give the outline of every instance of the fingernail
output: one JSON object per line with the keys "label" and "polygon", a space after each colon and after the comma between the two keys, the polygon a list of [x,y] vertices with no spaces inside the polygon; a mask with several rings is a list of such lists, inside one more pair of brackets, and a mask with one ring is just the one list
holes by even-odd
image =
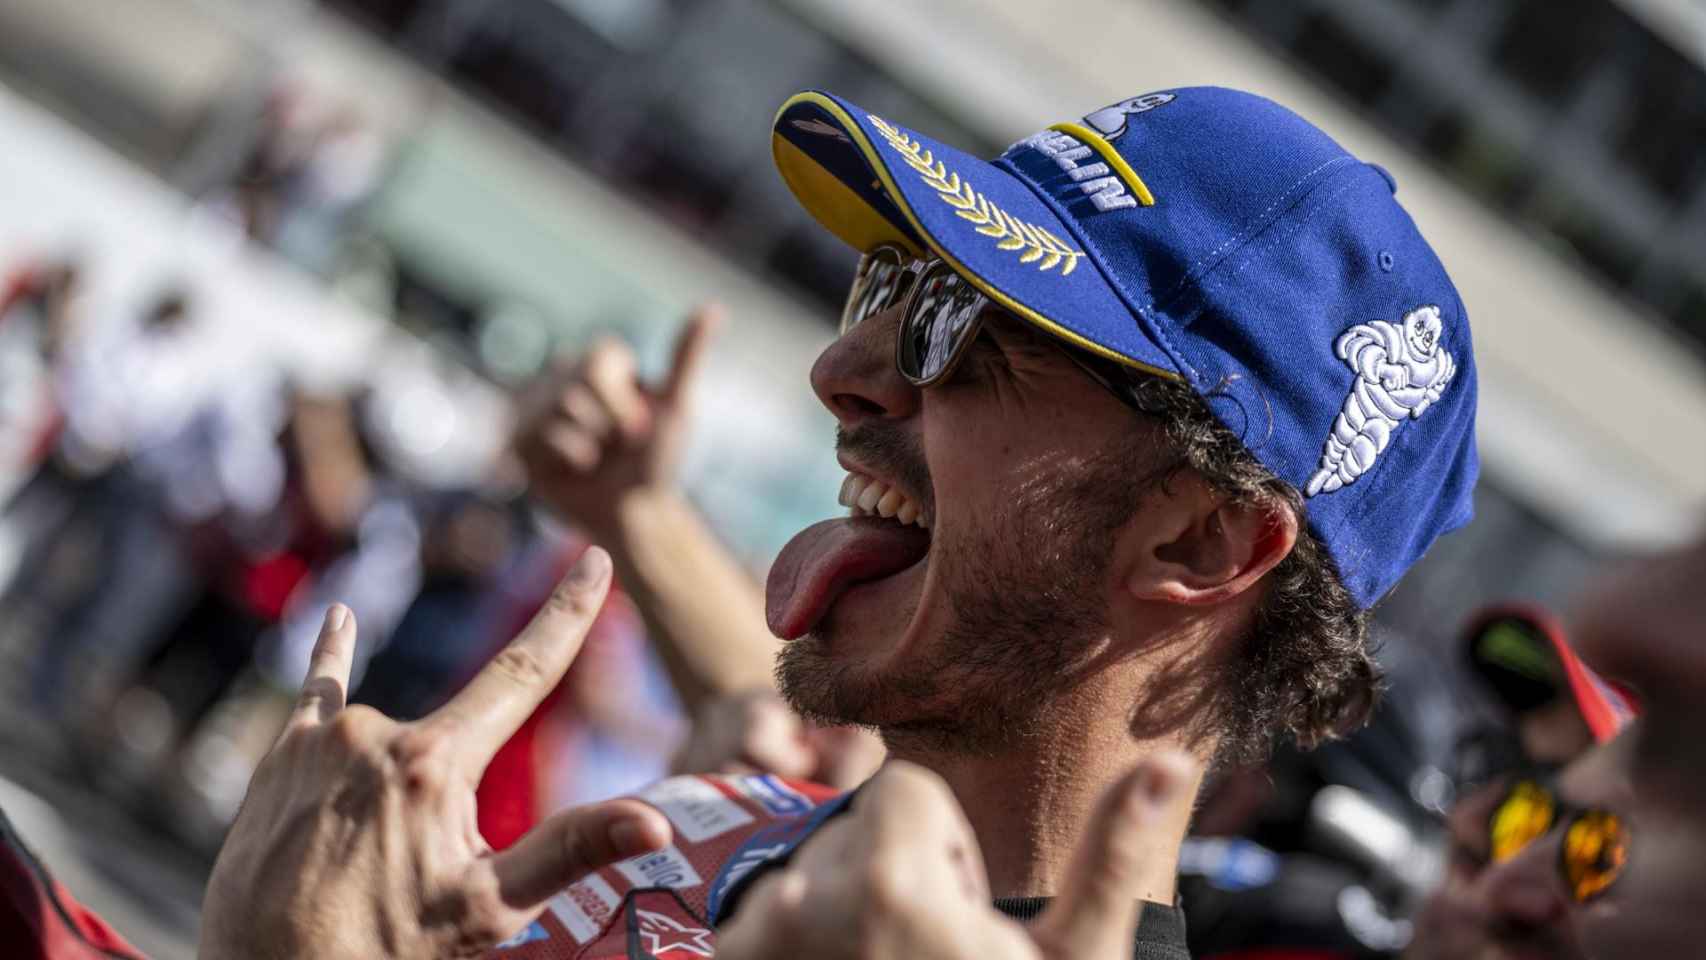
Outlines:
{"label": "fingernail", "polygon": [[1153,815],[1162,811],[1171,797],[1172,789],[1168,778],[1162,771],[1151,769],[1145,772],[1140,781],[1139,788],[1141,798],[1146,814]]}
{"label": "fingernail", "polygon": [[604,578],[610,569],[610,557],[602,548],[595,545],[587,548],[570,572],[568,583],[575,587],[590,587]]}
{"label": "fingernail", "polygon": [[1178,792],[1189,779],[1190,759],[1181,754],[1164,753],[1151,757],[1140,772],[1136,788],[1146,816],[1162,813],[1173,803]]}
{"label": "fingernail", "polygon": [[340,603],[334,603],[328,607],[325,617],[324,630],[333,631],[341,630],[347,621],[348,611],[346,607]]}

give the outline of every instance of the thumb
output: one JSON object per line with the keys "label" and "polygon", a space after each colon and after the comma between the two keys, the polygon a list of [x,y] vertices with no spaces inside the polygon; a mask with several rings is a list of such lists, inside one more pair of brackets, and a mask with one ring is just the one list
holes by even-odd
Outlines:
{"label": "thumb", "polygon": [[1048,958],[1129,958],[1148,879],[1143,866],[1159,849],[1177,842],[1167,831],[1175,817],[1181,825],[1186,817],[1198,771],[1196,763],[1182,753],[1168,752],[1147,758],[1105,793],[1071,862],[1060,896],[1032,927],[1032,935]]}
{"label": "thumb", "polygon": [[725,313],[722,307],[714,303],[707,303],[695,309],[677,340],[670,368],[659,395],[664,402],[673,404],[682,402],[696,379],[713,335],[725,320]]}
{"label": "thumb", "polygon": [[488,870],[495,876],[497,892],[505,908],[534,915],[552,895],[600,867],[662,848],[670,842],[672,831],[662,813],[634,799],[618,799],[598,804],[566,810],[549,817],[509,848],[476,863],[475,871]]}

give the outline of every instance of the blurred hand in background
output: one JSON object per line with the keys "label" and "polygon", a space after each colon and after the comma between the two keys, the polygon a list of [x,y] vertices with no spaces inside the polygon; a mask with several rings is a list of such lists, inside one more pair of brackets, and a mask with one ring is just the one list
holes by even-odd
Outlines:
{"label": "blurred hand in background", "polygon": [[723,319],[721,308],[709,304],[695,311],[677,340],[669,371],[660,383],[649,384],[639,379],[633,349],[615,338],[603,338],[582,356],[564,361],[560,373],[540,385],[523,407],[516,443],[537,496],[598,539],[612,526],[629,495],[676,491],[676,473],[691,411],[691,394],[711,338]]}
{"label": "blurred hand in background", "polygon": [[770,685],[776,645],[766,625],[763,596],[757,581],[727,550],[684,495],[675,477],[691,413],[691,394],[713,332],[722,321],[722,310],[708,304],[694,312],[678,339],[669,371],[660,384],[646,384],[636,375],[633,351],[615,340],[603,341],[542,384],[524,403],[514,441],[534,493],[611,552],[622,587],[633,600],[689,714],[711,700]]}
{"label": "blurred hand in background", "polygon": [[771,689],[761,689],[711,701],[698,712],[688,738],[672,764],[672,773],[768,773],[791,779],[802,779],[845,790],[854,788],[874,774],[885,758],[884,745],[874,733],[855,727],[821,727],[801,718]]}

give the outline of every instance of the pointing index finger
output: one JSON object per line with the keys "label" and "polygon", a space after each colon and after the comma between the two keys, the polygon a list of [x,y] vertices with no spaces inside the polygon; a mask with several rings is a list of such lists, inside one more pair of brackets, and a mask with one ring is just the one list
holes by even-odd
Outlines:
{"label": "pointing index finger", "polygon": [[307,672],[289,726],[311,725],[326,722],[344,706],[355,645],[356,629],[353,613],[342,604],[334,603],[328,608],[319,636],[311,653]]}
{"label": "pointing index finger", "polygon": [[670,369],[661,390],[662,398],[667,402],[680,402],[697,377],[712,336],[724,321],[724,310],[720,305],[709,303],[696,308],[676,342]]}
{"label": "pointing index finger", "polygon": [[579,650],[592,623],[601,608],[611,580],[611,561],[604,549],[589,546],[530,623],[451,700],[419,723],[433,729],[458,745],[458,757],[464,769],[476,780],[492,757],[560,681]]}

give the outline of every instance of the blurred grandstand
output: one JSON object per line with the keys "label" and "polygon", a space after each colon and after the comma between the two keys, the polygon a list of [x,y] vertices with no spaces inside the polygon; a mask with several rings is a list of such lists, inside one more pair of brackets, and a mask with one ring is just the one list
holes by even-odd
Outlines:
{"label": "blurred grandstand", "polygon": [[[1076,110],[1149,89],[1203,83],[1251,88],[1292,106],[1395,175],[1403,199],[1448,264],[1476,323],[1484,471],[1475,523],[1442,543],[1378,612],[1400,684],[1427,677],[1399,708],[1410,751],[1393,802],[1440,810],[1446,756],[1474,703],[1446,649],[1465,615],[1487,601],[1514,597],[1564,605],[1599,558],[1688,536],[1706,496],[1706,10],[1684,0],[1076,0],[1066,7],[979,0],[214,0],[6,0],[0,12],[0,277],[0,503],[0,582],[34,584],[42,603],[6,603],[0,646],[6,669],[0,772],[69,809],[151,814],[182,836],[161,844],[146,825],[46,840],[65,861],[104,864],[86,898],[164,957],[186,953],[198,860],[179,855],[215,841],[269,720],[267,690],[288,684],[302,616],[337,588],[364,619],[402,630],[420,597],[469,617],[486,589],[522,601],[574,537],[528,514],[501,459],[510,395],[558,353],[614,332],[658,365],[685,310],[707,296],[728,305],[732,321],[712,356],[685,474],[690,492],[725,539],[760,573],[786,536],[832,511],[839,474],[804,373],[826,340],[855,256],[809,220],[772,172],[766,134],[772,109],[797,88],[823,86],[985,155]],[[555,797],[616,793],[659,768],[674,710],[636,636],[626,655],[630,700],[602,705]],[[187,665],[219,658],[178,644],[189,624],[248,639],[220,676],[186,685]],[[442,680],[480,650],[450,649],[406,667]],[[132,758],[91,779],[74,758],[115,742]],[[1353,752],[1323,761],[1321,777],[1381,776]],[[4,806],[51,838],[53,813],[5,795]],[[285,555],[325,575],[310,592],[268,558]],[[28,382],[83,384],[47,405]],[[227,590],[218,580],[242,556],[252,577]],[[143,893],[155,868],[182,878]]]}

